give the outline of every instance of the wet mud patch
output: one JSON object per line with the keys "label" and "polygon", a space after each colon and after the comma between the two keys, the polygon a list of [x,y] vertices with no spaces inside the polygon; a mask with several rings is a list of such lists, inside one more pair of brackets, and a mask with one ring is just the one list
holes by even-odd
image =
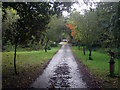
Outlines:
{"label": "wet mud patch", "polygon": [[51,77],[49,82],[50,84],[51,89],[52,88],[57,88],[64,87],[62,88],[66,87],[64,88],[69,87],[70,87],[69,83],[70,85],[69,80],[69,79],[73,78],[70,76],[70,69],[68,65],[69,64],[63,63],[65,64],[59,64],[61,65],[57,66],[56,71],[55,69],[52,79]]}

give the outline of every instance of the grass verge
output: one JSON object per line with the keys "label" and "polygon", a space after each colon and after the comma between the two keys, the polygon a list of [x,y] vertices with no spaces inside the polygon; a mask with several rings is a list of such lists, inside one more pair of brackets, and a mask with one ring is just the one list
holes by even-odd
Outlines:
{"label": "grass verge", "polygon": [[17,61],[16,59],[17,70],[19,74],[17,75],[14,74],[13,62],[14,52],[2,52],[2,79],[3,79],[2,83],[2,87],[5,88],[28,88],[29,86],[36,78],[37,77],[41,74],[44,68],[48,62],[54,55],[58,50],[60,47],[61,46],[53,48],[46,53],[45,52],[44,50],[36,51],[29,51],[29,52],[27,51],[17,52]]}
{"label": "grass verge", "polygon": [[[97,79],[102,81],[104,86],[104,88],[117,88],[118,86],[118,79],[117,77],[111,78],[106,76],[109,75],[109,63],[108,63],[110,59],[109,55],[101,53],[96,51],[92,51],[92,59],[94,60],[88,60],[89,52],[90,51],[86,51],[86,55],[83,54],[83,51],[81,47],[79,51],[78,49],[79,48],[75,46],[71,46],[72,51],[79,60],[86,66],[87,66],[91,73],[95,75]],[[115,75],[118,76],[118,59],[115,59]]]}

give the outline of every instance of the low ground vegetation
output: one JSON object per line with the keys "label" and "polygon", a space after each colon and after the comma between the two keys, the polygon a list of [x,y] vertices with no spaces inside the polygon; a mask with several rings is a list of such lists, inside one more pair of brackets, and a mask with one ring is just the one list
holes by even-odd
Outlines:
{"label": "low ground vegetation", "polygon": [[13,51],[7,52],[2,52],[2,68],[3,84],[3,88],[11,88],[9,87],[21,88],[19,87],[25,88],[29,87],[29,86],[41,73],[43,69],[44,69],[48,62],[50,60],[60,47],[61,46],[56,47],[50,49],[52,50],[48,50],[48,51],[46,54],[44,50],[34,51],[23,51],[26,49],[20,49],[19,51],[19,48],[17,54],[17,58],[16,62],[18,75],[15,75],[14,70],[14,63],[13,65],[14,59],[14,53]]}
{"label": "low ground vegetation", "polygon": [[83,54],[83,49],[81,46],[79,51],[78,49],[79,48],[75,46],[71,46],[71,48],[75,56],[87,67],[88,67],[88,68],[92,74],[94,74],[98,80],[102,81],[105,88],[117,88],[118,86],[118,59],[115,59],[115,76],[117,77],[111,78],[112,77],[107,77],[108,74],[109,76],[109,64],[110,56],[106,53],[107,54],[103,53],[102,53],[98,51],[92,51],[92,56],[93,60],[88,60],[89,55],[89,51],[87,49],[86,51],[86,55]]}

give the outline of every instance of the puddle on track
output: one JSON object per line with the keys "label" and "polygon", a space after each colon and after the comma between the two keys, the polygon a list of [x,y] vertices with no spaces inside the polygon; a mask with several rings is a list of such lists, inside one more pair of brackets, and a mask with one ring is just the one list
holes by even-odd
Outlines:
{"label": "puddle on track", "polygon": [[82,75],[81,75],[76,62],[74,57],[70,48],[67,44],[63,44],[65,45],[62,45],[61,49],[56,53],[47,67],[42,74],[42,75],[39,76],[36,80],[31,86],[31,87],[36,88],[87,88],[86,84],[87,83],[83,82],[82,77]]}

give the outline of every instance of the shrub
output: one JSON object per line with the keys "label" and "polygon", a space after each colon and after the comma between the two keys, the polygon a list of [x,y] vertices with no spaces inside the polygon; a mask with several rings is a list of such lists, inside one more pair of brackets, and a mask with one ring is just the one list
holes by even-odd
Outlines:
{"label": "shrub", "polygon": [[55,42],[51,42],[50,45],[52,47],[57,47],[58,44]]}
{"label": "shrub", "polygon": [[47,47],[47,50],[51,50],[51,48],[49,44]]}

